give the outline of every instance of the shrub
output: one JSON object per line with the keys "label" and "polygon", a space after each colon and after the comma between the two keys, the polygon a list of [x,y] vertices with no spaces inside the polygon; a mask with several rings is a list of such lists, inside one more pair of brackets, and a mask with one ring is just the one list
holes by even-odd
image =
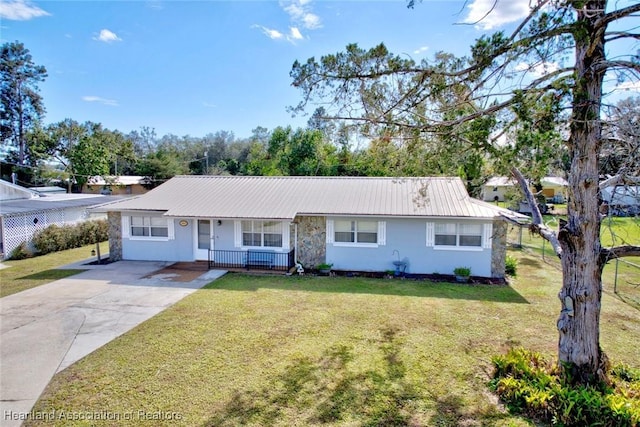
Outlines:
{"label": "shrub", "polygon": [[515,277],[517,274],[517,260],[514,256],[507,255],[505,261],[505,272],[507,275]]}
{"label": "shrub", "polygon": [[26,242],[22,242],[21,244],[12,250],[9,256],[9,259],[16,260],[20,260],[31,257],[33,256],[32,252],[28,249]]}
{"label": "shrub", "polygon": [[622,365],[614,367],[609,373],[612,381],[612,387],[573,386],[563,381],[556,366],[549,363],[538,353],[519,348],[510,350],[506,355],[493,357],[492,361],[495,371],[490,386],[506,404],[510,410],[556,425],[571,426],[597,425],[602,426],[636,426],[640,420],[640,372]]}
{"label": "shrub", "polygon": [[317,264],[316,269],[321,270],[328,270],[332,268],[333,264],[327,263],[322,263],[318,265]]}
{"label": "shrub", "polygon": [[71,225],[58,226],[56,225],[51,225],[37,233],[33,238],[33,244],[38,254],[45,254],[83,246],[108,240],[108,222],[105,220],[93,220]]}
{"label": "shrub", "polygon": [[454,274],[458,276],[469,277],[471,274],[471,268],[469,267],[456,267],[454,270]]}
{"label": "shrub", "polygon": [[38,253],[45,254],[57,251],[62,250],[68,238],[65,233],[64,227],[61,227],[54,224],[36,233],[32,239],[33,245]]}

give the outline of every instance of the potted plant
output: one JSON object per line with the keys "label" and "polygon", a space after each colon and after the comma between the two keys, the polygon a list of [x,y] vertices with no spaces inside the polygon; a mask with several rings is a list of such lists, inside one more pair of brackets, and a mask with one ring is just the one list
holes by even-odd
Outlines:
{"label": "potted plant", "polygon": [[468,282],[469,278],[471,274],[471,268],[467,267],[458,267],[454,269],[454,273],[457,282],[465,283]]}
{"label": "potted plant", "polygon": [[333,265],[334,264],[325,263],[321,263],[316,266],[316,268],[320,273],[325,274],[329,274]]}

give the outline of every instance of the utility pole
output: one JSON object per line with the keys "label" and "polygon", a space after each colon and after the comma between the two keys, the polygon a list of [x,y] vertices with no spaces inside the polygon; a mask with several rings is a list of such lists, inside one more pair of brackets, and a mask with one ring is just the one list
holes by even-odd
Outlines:
{"label": "utility pole", "polygon": [[[72,147],[73,143],[72,130],[72,123],[71,119],[66,119],[68,126],[68,151],[70,154]],[[69,157],[68,162],[69,162],[69,166],[68,189],[68,193],[71,194],[72,192],[72,184],[71,180],[73,176],[72,170],[73,172],[70,156]]]}
{"label": "utility pole", "polygon": [[204,175],[207,175],[208,173],[208,151],[206,151],[204,152],[205,160],[205,164],[206,166]]}

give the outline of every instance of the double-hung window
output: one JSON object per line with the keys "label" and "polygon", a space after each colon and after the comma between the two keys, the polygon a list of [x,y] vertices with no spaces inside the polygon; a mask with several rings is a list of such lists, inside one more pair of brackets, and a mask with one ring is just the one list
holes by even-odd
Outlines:
{"label": "double-hung window", "polygon": [[175,239],[174,223],[172,218],[155,215],[129,215],[123,214],[121,223],[122,229],[122,236],[124,239],[137,240],[142,240],[163,241]]}
{"label": "double-hung window", "polygon": [[283,231],[282,222],[274,221],[261,221],[245,220],[241,222],[242,238],[242,246],[263,247],[283,247]]}
{"label": "double-hung window", "polygon": [[341,243],[368,244],[378,244],[378,221],[362,221],[336,220],[334,223],[334,243]]}
{"label": "double-hung window", "polygon": [[482,247],[482,224],[458,224],[458,246]]}
{"label": "double-hung window", "polygon": [[457,246],[457,224],[453,223],[435,223],[435,246]]}
{"label": "double-hung window", "polygon": [[167,219],[162,217],[144,216],[131,216],[130,221],[130,235],[133,237],[154,237],[167,238],[169,235],[169,229]]}
{"label": "double-hung window", "polygon": [[483,237],[483,228],[482,224],[452,223],[435,223],[434,232],[434,238],[433,242],[435,247],[482,247]]}

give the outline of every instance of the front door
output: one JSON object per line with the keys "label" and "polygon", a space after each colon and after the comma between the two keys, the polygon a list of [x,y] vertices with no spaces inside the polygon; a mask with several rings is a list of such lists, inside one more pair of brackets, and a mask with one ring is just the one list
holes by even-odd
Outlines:
{"label": "front door", "polygon": [[198,219],[195,230],[196,235],[194,240],[195,242],[195,256],[196,260],[208,260],[208,253],[209,249],[213,249],[212,228],[212,221],[207,219]]}

